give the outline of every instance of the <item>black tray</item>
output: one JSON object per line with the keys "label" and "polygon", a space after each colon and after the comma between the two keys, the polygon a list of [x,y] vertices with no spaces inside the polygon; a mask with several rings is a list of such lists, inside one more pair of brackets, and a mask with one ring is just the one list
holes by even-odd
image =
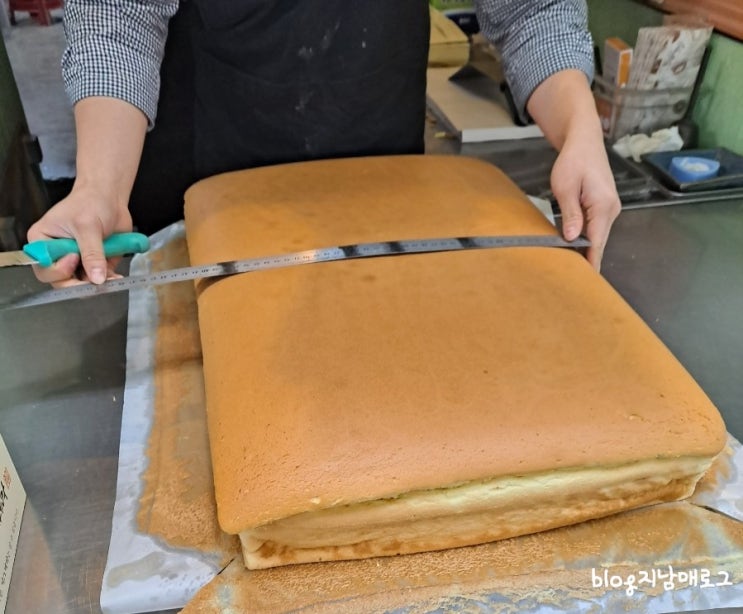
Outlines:
{"label": "black tray", "polygon": [[[646,154],[641,157],[644,164],[670,189],[681,192],[685,192],[737,187],[743,186],[743,157],[723,148],[710,149],[686,150],[670,152],[659,152]],[[698,181],[684,182],[679,182],[669,171],[672,158],[680,156],[690,156],[718,160],[720,164],[719,173],[714,177]]]}

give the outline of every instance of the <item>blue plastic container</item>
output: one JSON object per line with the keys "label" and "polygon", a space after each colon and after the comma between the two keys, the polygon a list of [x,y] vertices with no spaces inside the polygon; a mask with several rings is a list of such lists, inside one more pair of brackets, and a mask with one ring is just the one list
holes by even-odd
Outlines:
{"label": "blue plastic container", "polygon": [[717,160],[703,157],[687,156],[677,156],[672,158],[669,169],[674,178],[681,183],[687,183],[705,180],[717,176],[720,169],[720,162]]}

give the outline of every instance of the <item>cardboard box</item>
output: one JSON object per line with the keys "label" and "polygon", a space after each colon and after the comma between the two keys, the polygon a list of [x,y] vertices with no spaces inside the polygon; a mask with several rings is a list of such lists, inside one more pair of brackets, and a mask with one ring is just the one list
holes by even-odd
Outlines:
{"label": "cardboard box", "polygon": [[470,51],[470,46],[468,37],[454,22],[432,7],[430,7],[431,23],[428,67],[461,66],[467,63]]}
{"label": "cardboard box", "polygon": [[612,37],[605,40],[603,64],[603,78],[610,83],[620,87],[624,86],[629,82],[631,65],[633,54],[633,49],[624,41],[617,37]]}
{"label": "cardboard box", "polygon": [[470,0],[429,0],[429,5],[453,21],[464,33],[470,35],[479,32],[479,25],[474,7],[474,3]]}
{"label": "cardboard box", "polygon": [[26,494],[1,435],[0,437],[0,611],[5,611],[9,586],[14,562],[26,498]]}
{"label": "cardboard box", "polygon": [[453,10],[459,11],[460,10],[474,9],[474,5],[472,0],[430,0],[429,3],[432,7],[442,12]]}

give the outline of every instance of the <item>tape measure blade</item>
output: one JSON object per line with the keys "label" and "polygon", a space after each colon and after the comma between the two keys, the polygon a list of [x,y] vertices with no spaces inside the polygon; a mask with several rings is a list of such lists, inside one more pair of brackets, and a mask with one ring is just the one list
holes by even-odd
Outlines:
{"label": "tape measure blade", "polygon": [[590,246],[590,242],[582,236],[570,243],[557,235],[514,235],[510,236],[476,236],[361,243],[303,251],[286,254],[181,268],[172,270],[110,280],[100,285],[87,284],[46,291],[0,306],[0,310],[14,309],[84,298],[89,298],[100,295],[204,278],[216,277],[323,262],[381,256],[506,247],[557,247],[580,248]]}
{"label": "tape measure blade", "polygon": [[2,309],[14,309],[88,298],[118,292],[140,289],[172,283],[228,274],[221,270],[217,264],[200,267],[188,267],[162,272],[127,277],[109,280],[100,285],[88,284],[82,284],[63,288],[47,290],[27,297],[22,298],[2,306]]}

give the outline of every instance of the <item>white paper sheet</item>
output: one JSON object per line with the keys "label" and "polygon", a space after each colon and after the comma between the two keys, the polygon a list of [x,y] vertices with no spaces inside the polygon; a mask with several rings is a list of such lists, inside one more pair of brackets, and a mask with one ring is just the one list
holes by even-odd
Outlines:
{"label": "white paper sheet", "polygon": [[718,470],[717,474],[713,476],[714,488],[699,488],[689,500],[694,504],[720,512],[743,522],[743,445],[730,435],[726,450],[723,454],[728,457],[728,461]]}
{"label": "white paper sheet", "polygon": [[[127,363],[116,499],[114,508],[111,542],[102,584],[101,605],[104,614],[132,614],[184,607],[201,587],[208,583],[219,571],[219,562],[199,552],[172,548],[137,530],[136,517],[142,486],[140,477],[146,466],[146,449],[153,411],[153,379],[154,343],[158,320],[155,289],[142,289],[130,293],[127,341]],[[641,611],[649,613],[680,612],[700,609],[743,606],[743,582],[730,586],[707,589],[692,587],[666,592],[657,596],[638,595]],[[743,521],[743,446],[730,436],[728,460],[713,481],[715,487],[695,494],[692,502]],[[150,268],[150,254],[185,234],[182,221],[153,235],[151,251],[132,259],[130,274],[146,274]],[[576,612],[610,611],[627,606],[624,590],[609,591],[600,601],[575,601],[569,610]],[[549,612],[544,605],[519,602],[519,612]],[[462,597],[462,606],[467,605],[467,597]],[[502,601],[503,596],[493,595],[494,599]]]}
{"label": "white paper sheet", "polygon": [[[136,524],[136,516],[142,488],[141,476],[147,465],[146,448],[152,420],[154,401],[153,381],[154,343],[158,320],[156,294],[154,288],[130,291],[127,340],[127,360],[116,497],[113,515],[112,532],[107,562],[103,577],[100,603],[104,614],[131,614],[184,607],[199,588],[211,580],[219,570],[218,561],[199,552],[173,548],[138,531]],[[152,236],[150,253],[184,234],[183,223],[177,223]],[[149,273],[151,260],[148,253],[132,258],[130,275]]]}

